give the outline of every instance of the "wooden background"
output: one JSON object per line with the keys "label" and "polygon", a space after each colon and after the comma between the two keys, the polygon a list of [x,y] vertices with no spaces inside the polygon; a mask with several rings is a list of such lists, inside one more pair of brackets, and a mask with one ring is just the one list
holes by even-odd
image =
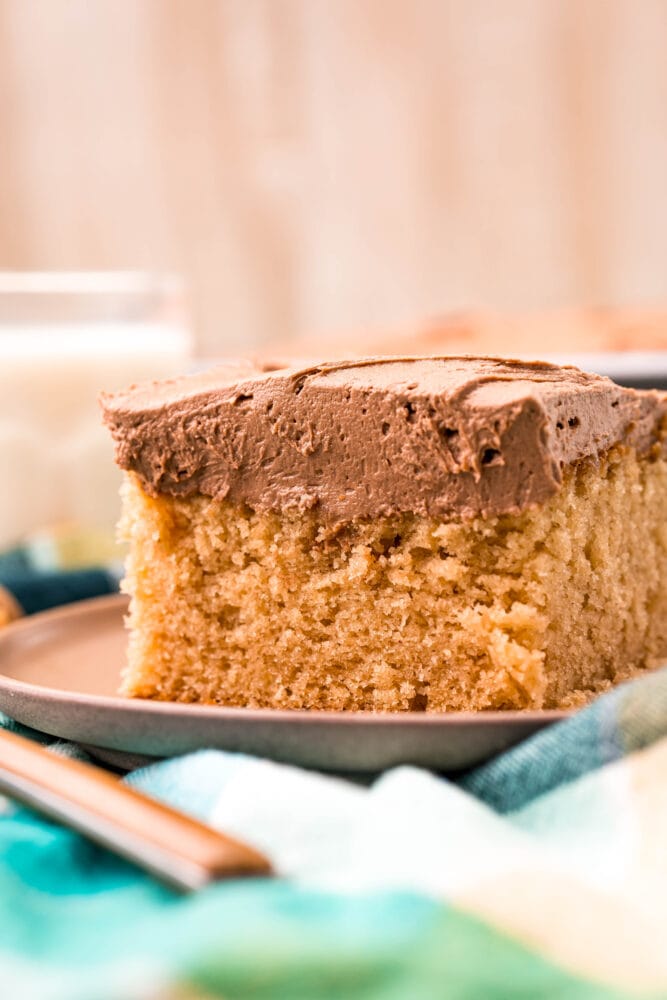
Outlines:
{"label": "wooden background", "polygon": [[480,306],[515,308],[584,303],[656,303],[667,299],[667,0],[0,0],[0,266],[7,268],[149,268],[181,271],[189,284],[200,343],[209,350],[255,346],[272,338],[341,328],[406,323],[449,308]]}

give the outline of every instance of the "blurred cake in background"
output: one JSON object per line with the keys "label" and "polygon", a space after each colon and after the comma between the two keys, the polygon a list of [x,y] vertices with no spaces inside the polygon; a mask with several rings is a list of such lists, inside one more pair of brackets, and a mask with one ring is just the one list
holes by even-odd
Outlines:
{"label": "blurred cake in background", "polygon": [[454,313],[411,327],[387,331],[359,331],[300,339],[285,343],[264,354],[261,360],[279,367],[296,359],[332,359],[365,355],[442,354],[469,354],[544,359],[561,363],[571,362],[629,385],[667,386],[667,310],[588,308],[538,313],[507,314],[481,311]]}
{"label": "blurred cake in background", "polygon": [[[458,351],[477,354],[501,351],[516,352],[519,356],[531,353],[646,351],[667,350],[667,312],[657,312],[597,308],[584,310],[567,310],[535,314],[507,314],[476,312],[449,315],[426,325],[414,333],[415,345],[429,352],[447,345]],[[397,344],[403,340],[404,334],[396,336]]]}

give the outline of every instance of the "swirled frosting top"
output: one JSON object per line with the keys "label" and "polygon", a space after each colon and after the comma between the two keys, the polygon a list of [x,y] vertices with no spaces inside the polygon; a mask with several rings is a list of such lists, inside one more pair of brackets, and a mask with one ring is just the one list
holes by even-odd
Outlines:
{"label": "swirled frosting top", "polygon": [[316,508],[324,519],[335,522],[405,512],[445,517],[515,513],[544,502],[559,490],[564,466],[601,453],[620,442],[643,452],[663,446],[667,393],[624,389],[603,377],[545,363],[465,356],[418,358],[377,358],[265,371],[249,362],[234,362],[201,374],[132,388],[126,392],[102,396],[103,416],[114,438],[118,465],[135,473],[148,494],[182,496],[201,494],[250,506],[261,511]]}

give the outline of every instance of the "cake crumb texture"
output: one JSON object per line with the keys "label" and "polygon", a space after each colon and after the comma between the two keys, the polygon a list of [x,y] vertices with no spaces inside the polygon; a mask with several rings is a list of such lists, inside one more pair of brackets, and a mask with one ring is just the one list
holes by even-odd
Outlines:
{"label": "cake crumb texture", "polygon": [[619,447],[600,458],[583,460],[565,469],[562,489],[544,505],[520,514],[468,520],[441,520],[408,513],[333,525],[318,518],[316,510],[272,513],[205,497],[147,496],[132,473],[126,473],[121,536],[131,543],[124,588],[131,595],[129,656],[122,691],[129,696],[241,706],[349,710],[469,710],[549,708],[581,704],[600,691],[667,658],[667,462],[660,454],[639,458],[633,449]]}

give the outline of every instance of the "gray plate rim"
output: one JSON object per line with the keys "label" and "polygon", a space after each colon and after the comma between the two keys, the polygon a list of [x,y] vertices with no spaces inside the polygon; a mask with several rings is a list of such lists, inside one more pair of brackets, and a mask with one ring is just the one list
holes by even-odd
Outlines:
{"label": "gray plate rim", "polygon": [[[389,712],[251,708],[130,698],[73,692],[12,678],[5,674],[0,660],[0,688],[51,699],[65,700],[73,704],[98,707],[102,706],[132,712],[173,715],[175,709],[186,712],[194,717],[213,718],[230,718],[243,720],[300,722],[305,725],[320,723],[343,725],[357,725],[361,722],[402,724],[417,721],[423,726],[477,722],[523,722],[560,721],[572,714],[570,710],[503,710],[435,712]],[[127,599],[122,595],[115,594],[86,600],[60,608],[51,609],[16,621],[0,634],[0,654],[9,628],[13,634],[20,630],[34,630],[36,623],[40,625],[53,621],[60,623],[67,617],[77,618],[88,609],[100,610],[117,607],[119,611],[127,607]]]}
{"label": "gray plate rim", "polygon": [[[84,683],[79,691],[11,677],[12,655],[18,655],[19,664],[29,663],[30,648],[47,649],[50,636],[67,647],[70,628],[75,649],[77,635],[90,633],[97,626],[102,644],[111,627],[116,641],[121,638],[122,617],[127,608],[127,598],[119,594],[87,600],[25,618],[0,631],[0,710],[19,722],[55,736],[113,752],[151,757],[180,754],[211,747],[252,754],[299,765],[331,770],[369,772],[404,763],[444,770],[472,766],[548,725],[568,717],[571,711],[503,711],[435,713],[301,710],[215,706],[136,699],[86,692]],[[82,678],[89,667],[81,665]]]}

